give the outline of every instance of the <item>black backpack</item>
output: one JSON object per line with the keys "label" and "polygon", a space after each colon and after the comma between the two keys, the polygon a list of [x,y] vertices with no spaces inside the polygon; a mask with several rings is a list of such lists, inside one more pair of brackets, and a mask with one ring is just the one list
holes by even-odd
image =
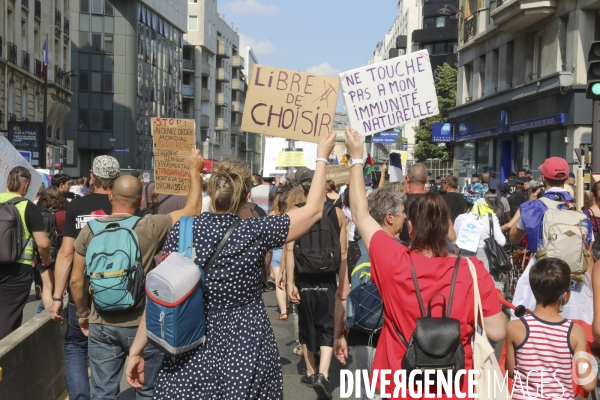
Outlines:
{"label": "black backpack", "polygon": [[508,198],[508,202],[510,206],[511,217],[514,217],[515,214],[522,204],[526,202],[528,199],[527,193],[524,191],[514,191]]}
{"label": "black backpack", "polygon": [[149,200],[149,191],[148,186],[150,185],[146,185],[145,188],[145,193],[146,207],[145,209],[141,211],[141,217],[143,217],[147,215],[156,215],[161,205],[170,198],[172,197],[172,195],[168,195],[162,200],[158,202],[155,206],[151,208],[150,206],[151,204]]}
{"label": "black backpack", "polygon": [[505,222],[504,214],[506,210],[505,210],[503,205],[500,199],[500,194],[485,196],[485,199],[488,204],[493,210],[498,219],[500,226],[502,226]]}
{"label": "black backpack", "polygon": [[12,264],[20,258],[27,244],[23,242],[23,226],[20,211],[16,208],[16,204],[28,200],[22,197],[16,197],[0,204],[0,264]]}
{"label": "black backpack", "polygon": [[[295,242],[294,251],[294,257],[296,269],[300,275],[320,275],[336,273],[340,267],[341,261],[341,247],[338,233],[335,225],[328,214],[335,208],[335,202],[326,202],[322,219],[318,222],[303,236]],[[303,204],[298,206],[302,208]]]}
{"label": "black backpack", "polygon": [[55,213],[60,210],[48,209],[40,207],[39,208],[42,215],[46,232],[51,245],[51,258],[55,259],[62,242],[62,238],[58,232],[57,227],[56,221],[56,217]]}
{"label": "black backpack", "polygon": [[[454,269],[448,305],[446,310],[446,298],[440,294],[435,295],[428,301],[428,314],[425,311],[412,260],[411,265],[412,278],[416,289],[416,293],[422,316],[416,320],[416,327],[408,344],[392,320],[392,324],[401,341],[406,348],[406,352],[402,361],[402,369],[406,370],[407,377],[413,370],[418,369],[423,372],[422,377],[426,370],[441,371],[446,373],[452,371],[451,377],[455,378],[457,371],[465,368],[465,355],[460,332],[460,321],[450,317],[455,284],[461,257],[457,257]],[[431,317],[432,300],[439,296],[443,297],[443,316],[439,318]]]}

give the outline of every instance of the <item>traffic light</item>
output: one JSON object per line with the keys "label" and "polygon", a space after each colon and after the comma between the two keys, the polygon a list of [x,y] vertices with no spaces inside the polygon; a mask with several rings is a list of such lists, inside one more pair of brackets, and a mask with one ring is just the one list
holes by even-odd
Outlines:
{"label": "traffic light", "polygon": [[596,41],[591,44],[590,49],[588,53],[588,57],[587,84],[586,97],[589,99],[600,100],[600,41]]}

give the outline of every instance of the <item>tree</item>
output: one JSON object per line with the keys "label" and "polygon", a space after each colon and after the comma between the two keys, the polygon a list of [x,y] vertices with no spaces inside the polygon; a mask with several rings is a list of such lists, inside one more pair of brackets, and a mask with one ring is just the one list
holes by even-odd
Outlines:
{"label": "tree", "polygon": [[457,71],[445,62],[443,65],[436,68],[437,76],[435,79],[435,86],[438,99],[439,114],[435,116],[422,120],[419,126],[415,128],[416,138],[415,137],[416,145],[414,152],[414,157],[419,161],[424,161],[429,158],[437,158],[443,161],[450,161],[453,157],[453,152],[451,147],[439,147],[438,144],[432,142],[432,124],[437,123],[448,122],[449,114],[449,110],[456,105],[457,77]]}

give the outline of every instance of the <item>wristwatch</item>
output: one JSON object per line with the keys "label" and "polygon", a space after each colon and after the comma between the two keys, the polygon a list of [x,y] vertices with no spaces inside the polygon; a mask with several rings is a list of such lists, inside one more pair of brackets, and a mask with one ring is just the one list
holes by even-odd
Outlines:
{"label": "wristwatch", "polygon": [[55,302],[62,302],[63,300],[62,298],[58,298],[52,297],[52,301]]}
{"label": "wristwatch", "polygon": [[364,160],[359,158],[358,159],[354,158],[351,158],[348,163],[351,167],[357,164],[365,165],[364,164]]}
{"label": "wristwatch", "polygon": [[89,316],[91,312],[90,312],[89,308],[85,313],[81,314],[80,314],[76,312],[76,316],[79,318],[85,318]]}

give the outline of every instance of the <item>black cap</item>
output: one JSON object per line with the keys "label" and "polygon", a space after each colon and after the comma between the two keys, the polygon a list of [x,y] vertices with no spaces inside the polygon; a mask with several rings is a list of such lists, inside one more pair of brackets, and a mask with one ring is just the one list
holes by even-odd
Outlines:
{"label": "black cap", "polygon": [[314,176],[314,170],[305,167],[301,167],[296,170],[295,177],[297,181],[301,183],[304,182],[311,182]]}
{"label": "black cap", "polygon": [[528,175],[532,175],[532,172],[530,170],[526,170],[526,174]]}
{"label": "black cap", "polygon": [[524,182],[529,182],[533,179],[530,177],[526,177],[528,176],[520,178],[518,178]]}
{"label": "black cap", "polygon": [[495,191],[499,190],[500,186],[500,182],[496,179],[493,179],[493,178],[488,181],[488,186],[490,190],[494,190]]}
{"label": "black cap", "polygon": [[525,168],[521,168],[517,171],[520,172],[526,173],[527,170]]}
{"label": "black cap", "polygon": [[509,176],[510,177],[516,177],[517,175],[514,171],[510,173]]}
{"label": "black cap", "polygon": [[480,177],[478,173],[474,173],[473,175],[472,173],[472,178],[479,178]]}
{"label": "black cap", "polygon": [[524,186],[524,184],[523,180],[519,179],[518,179],[516,180],[515,181],[515,186]]}
{"label": "black cap", "polygon": [[436,178],[434,179],[438,180],[442,179],[441,176],[436,176]]}
{"label": "black cap", "polygon": [[569,174],[569,178],[575,178],[575,176],[573,172],[570,172]]}

